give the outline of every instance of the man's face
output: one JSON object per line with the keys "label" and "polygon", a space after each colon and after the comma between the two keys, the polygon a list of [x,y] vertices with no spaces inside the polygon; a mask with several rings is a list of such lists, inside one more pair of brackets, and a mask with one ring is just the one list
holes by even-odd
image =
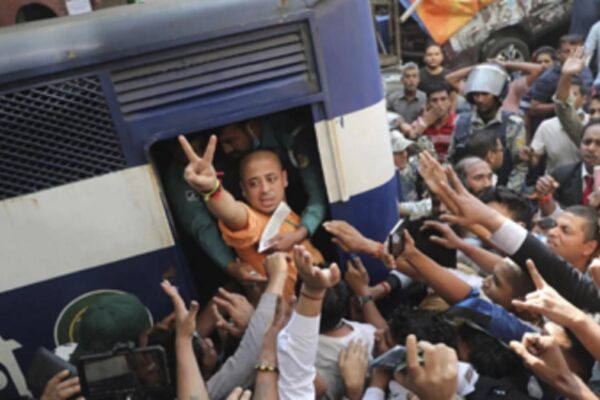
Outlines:
{"label": "man's face", "polygon": [[497,138],[495,147],[493,151],[488,154],[488,160],[493,171],[496,171],[500,169],[504,161],[504,149],[501,140]]}
{"label": "man's face", "polygon": [[493,113],[496,107],[496,102],[495,98],[492,94],[488,93],[480,92],[474,92],[473,95],[473,99],[476,109],[479,114],[488,114]]}
{"label": "man's face", "polygon": [[408,164],[408,152],[409,151],[405,150],[400,152],[396,152],[393,154],[394,162],[395,166],[401,171],[405,169]]}
{"label": "man's face", "polygon": [[477,195],[486,189],[492,187],[493,172],[490,167],[485,161],[481,160],[467,167],[466,172],[466,179],[467,189],[473,194]]}
{"label": "man's face", "polygon": [[600,100],[596,99],[592,99],[590,104],[589,111],[590,118],[600,118]]}
{"label": "man's face", "polygon": [[586,97],[582,95],[580,86],[576,85],[571,85],[570,89],[570,93],[574,100],[574,105],[575,109],[579,109],[585,103]]}
{"label": "man's face", "polygon": [[240,158],[245,154],[252,150],[252,138],[242,124],[231,124],[222,128],[219,137],[219,141],[225,154],[235,158]]}
{"label": "man's face", "polygon": [[430,94],[428,101],[428,105],[431,107],[438,107],[447,111],[448,113],[450,110],[451,102],[448,93],[445,91],[435,92]]}
{"label": "man's face", "polygon": [[511,302],[514,298],[514,292],[511,283],[511,275],[515,273],[510,265],[505,261],[501,259],[494,267],[492,274],[486,277],[483,282],[481,288],[482,292],[493,302],[500,305],[506,309],[511,310],[512,306]]}
{"label": "man's face", "polygon": [[412,92],[416,91],[419,84],[419,70],[415,68],[411,68],[404,71],[401,80],[405,91]]}
{"label": "man's face", "polygon": [[578,44],[564,43],[560,46],[559,53],[559,60],[562,65],[565,62],[568,57],[570,57],[579,46]]}
{"label": "man's face", "polygon": [[432,69],[436,68],[442,64],[443,60],[443,54],[440,47],[435,45],[427,48],[427,49],[424,55],[424,61],[427,66]]}
{"label": "man's face", "polygon": [[554,61],[551,54],[547,53],[541,53],[543,54],[539,54],[537,58],[536,63],[541,65],[544,69],[545,70],[549,69],[554,63]]}
{"label": "man's face", "polygon": [[255,209],[265,214],[271,214],[277,207],[281,201],[285,200],[285,189],[288,185],[287,174],[281,167],[278,161],[274,157],[266,156],[253,159],[246,164],[242,171],[242,180],[241,185],[242,189],[242,193],[249,204]]}
{"label": "man's face", "polygon": [[569,262],[574,264],[582,259],[590,257],[596,247],[586,239],[585,226],[586,220],[582,217],[565,211],[556,219],[556,226],[549,230],[547,236],[548,242],[548,246],[553,252]]}
{"label": "man's face", "polygon": [[594,125],[585,130],[580,146],[580,151],[582,160],[589,171],[595,166],[600,164],[600,125]]}

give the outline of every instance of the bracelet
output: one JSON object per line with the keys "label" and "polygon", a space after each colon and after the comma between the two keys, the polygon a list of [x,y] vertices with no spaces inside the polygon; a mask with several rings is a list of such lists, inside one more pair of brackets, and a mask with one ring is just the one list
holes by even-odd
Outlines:
{"label": "bracelet", "polygon": [[544,196],[537,199],[538,203],[541,205],[549,202],[553,200],[553,196],[552,193],[549,193]]}
{"label": "bracelet", "polygon": [[218,198],[219,195],[221,191],[222,187],[221,183],[219,179],[217,179],[216,182],[215,187],[210,191],[205,193],[201,193],[205,202],[207,203],[213,198]]}
{"label": "bracelet", "polygon": [[278,373],[278,366],[275,364],[264,360],[260,360],[254,367],[256,371],[261,372],[273,372]]}
{"label": "bracelet", "polygon": [[300,294],[308,299],[315,301],[321,301],[324,299],[324,295],[319,297],[308,295],[305,291],[301,291]]}

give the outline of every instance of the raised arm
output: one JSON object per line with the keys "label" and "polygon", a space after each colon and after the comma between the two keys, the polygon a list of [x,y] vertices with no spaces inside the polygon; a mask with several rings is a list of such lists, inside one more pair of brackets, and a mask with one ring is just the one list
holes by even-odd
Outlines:
{"label": "raised arm", "polygon": [[196,326],[196,316],[199,307],[197,302],[193,301],[190,306],[190,310],[188,311],[183,300],[175,288],[165,279],[161,285],[166,294],[171,298],[175,310],[176,320],[176,340],[175,345],[177,365],[177,398],[183,400],[207,400],[209,399],[205,384],[203,379],[193,350],[192,339]]}
{"label": "raised arm", "polygon": [[562,67],[555,97],[555,110],[561,124],[573,142],[579,147],[583,128],[583,123],[579,118],[573,105],[569,100],[570,95],[571,81],[573,78],[578,76],[585,67],[585,53],[580,46],[565,62]]}
{"label": "raised arm", "polygon": [[235,200],[233,196],[222,187],[212,163],[214,154],[216,147],[217,138],[213,135],[210,139],[204,154],[200,158],[195,152],[190,144],[184,136],[179,136],[179,141],[188,160],[188,164],[184,172],[184,177],[187,183],[197,191],[202,196],[212,214],[226,225],[230,230],[238,230],[242,229],[246,226],[248,219],[247,211],[242,204]]}
{"label": "raised arm", "polygon": [[466,299],[471,294],[472,290],[471,286],[453,274],[417,249],[413,239],[406,230],[404,233],[405,249],[402,255],[420,274],[423,280],[438,294],[447,302],[452,305]]}
{"label": "raised arm", "polygon": [[461,87],[461,82],[465,80],[471,71],[475,67],[469,66],[457,70],[450,73],[445,77],[446,82],[455,90],[460,93]]}
{"label": "raised arm", "polygon": [[525,75],[527,86],[531,86],[536,79],[544,72],[544,68],[540,64],[528,62],[511,61],[507,61],[491,60],[492,62],[497,63],[507,69],[517,71],[521,71]]}

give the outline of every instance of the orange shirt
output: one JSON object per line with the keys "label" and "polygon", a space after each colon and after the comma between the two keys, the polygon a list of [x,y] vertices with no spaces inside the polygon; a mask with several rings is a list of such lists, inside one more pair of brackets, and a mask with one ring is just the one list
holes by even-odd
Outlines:
{"label": "orange shirt", "polygon": [[[266,274],[263,263],[268,253],[259,253],[257,250],[260,238],[270,218],[270,215],[262,214],[244,203],[248,216],[248,221],[244,229],[233,231],[227,227],[219,220],[219,226],[224,240],[227,244],[235,249],[241,261],[246,263],[253,267],[255,271],[266,277]],[[284,289],[284,297],[289,298],[295,294],[295,286],[297,279],[297,270],[293,261],[289,264],[288,277]],[[301,218],[292,211],[281,226],[279,232],[293,232],[300,226]],[[314,263],[323,263],[324,260],[320,252],[311,244],[309,240],[305,239],[301,244],[311,253]]]}

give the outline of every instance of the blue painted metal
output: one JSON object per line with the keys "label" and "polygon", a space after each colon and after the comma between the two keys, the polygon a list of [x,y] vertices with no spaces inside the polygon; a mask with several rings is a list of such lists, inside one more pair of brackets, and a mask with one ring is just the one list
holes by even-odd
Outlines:
{"label": "blue painted metal", "polygon": [[[395,201],[389,201],[394,199],[397,192],[396,182],[394,178],[383,185],[371,190],[352,197],[349,202],[339,202],[331,204],[331,212],[334,219],[339,219],[348,221],[363,233],[366,237],[383,242],[386,238],[387,233],[392,229],[398,217]],[[371,284],[377,283],[386,277],[389,271],[382,263],[369,257],[362,257],[363,261],[369,272]]]}
{"label": "blue painted metal", "polygon": [[[44,346],[50,349],[55,347],[53,340],[53,328],[62,309],[74,299],[91,291],[103,289],[112,289],[135,293],[151,312],[155,320],[159,320],[172,311],[172,304],[159,286],[164,274],[170,266],[183,265],[176,260],[180,257],[177,247],[149,253],[102,266],[81,271],[3,293],[0,305],[0,315],[2,315],[2,338],[7,339],[17,339],[24,347],[16,352],[19,363],[25,371],[37,346]],[[181,294],[188,302],[193,292],[190,285],[189,272],[184,268],[177,268],[177,284]],[[23,314],[20,310],[26,313],[25,320]]]}

